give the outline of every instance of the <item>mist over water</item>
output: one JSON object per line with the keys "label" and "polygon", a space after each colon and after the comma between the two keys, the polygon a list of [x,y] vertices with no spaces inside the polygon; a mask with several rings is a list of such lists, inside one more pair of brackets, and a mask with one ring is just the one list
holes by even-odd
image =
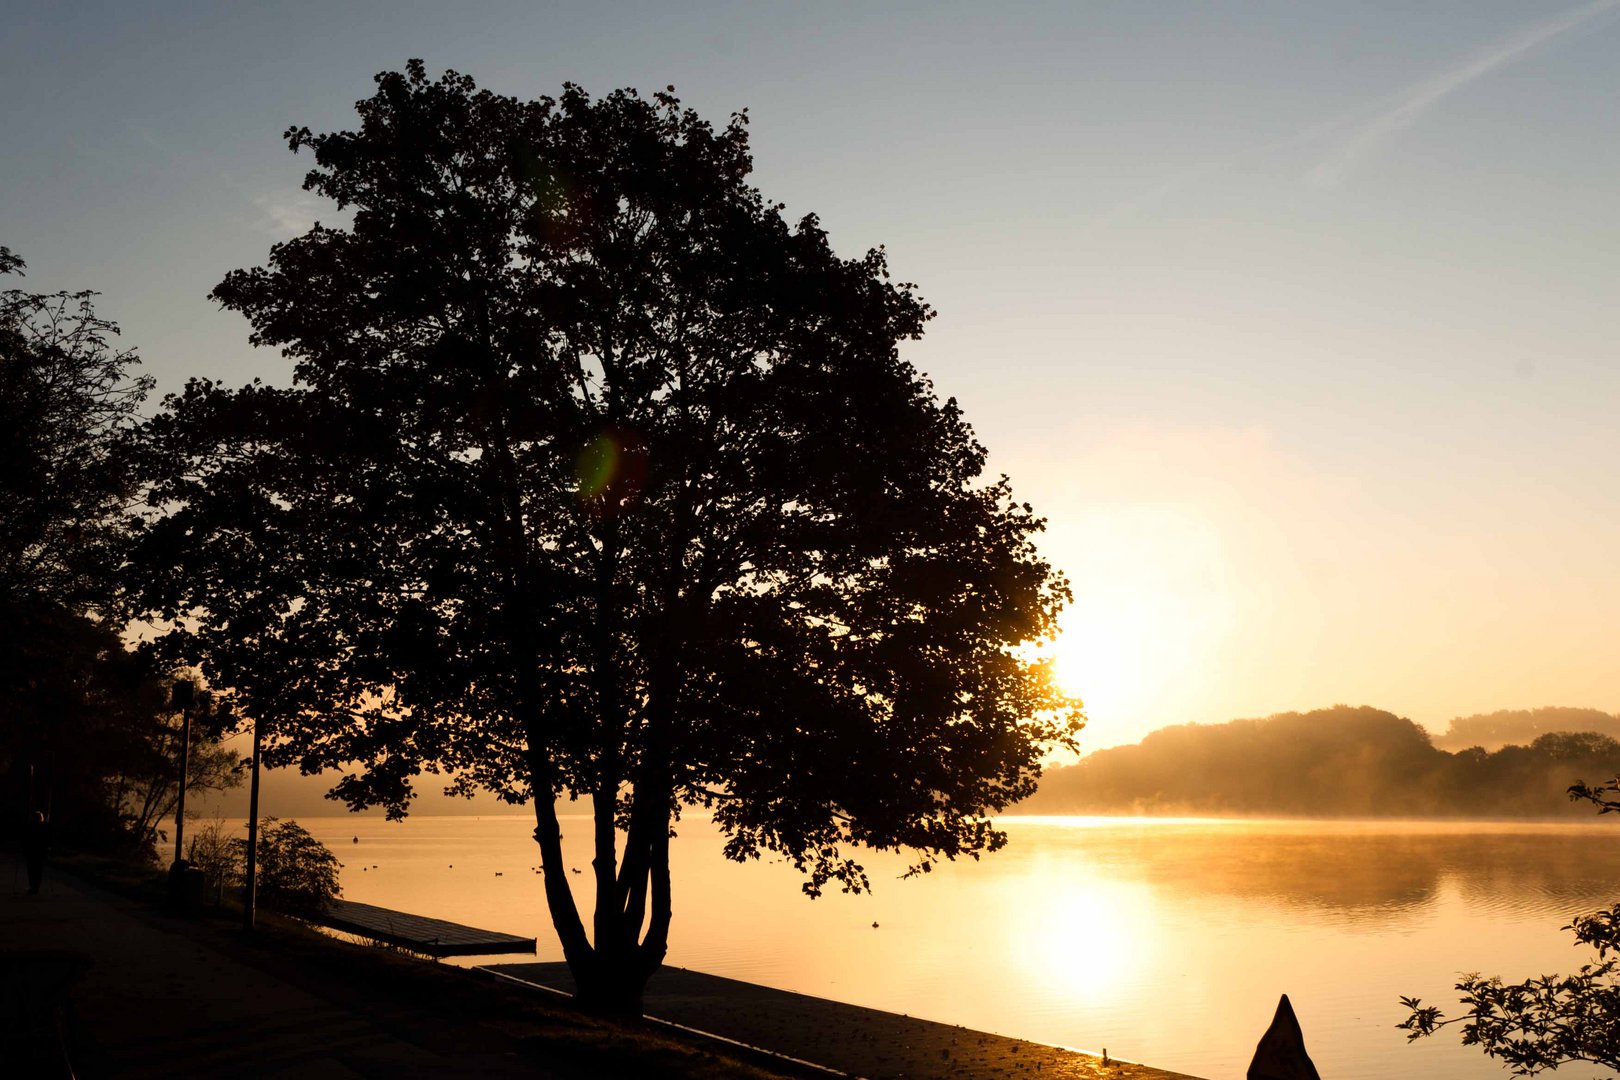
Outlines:
{"label": "mist over water", "polygon": [[[1010,844],[983,862],[947,865],[917,879],[897,880],[905,864],[892,856],[870,859],[875,895],[806,899],[790,866],[765,862],[739,866],[722,859],[717,832],[707,820],[686,818],[672,852],[676,915],[668,963],[935,1020],[1094,1051],[1212,1078],[1241,1076],[1281,992],[1289,993],[1321,1073],[1343,1080],[1404,1075],[1456,1080],[1502,1076],[1502,1068],[1448,1034],[1409,1046],[1399,1030],[1401,993],[1456,1008],[1451,986],[1460,971],[1514,977],[1572,970],[1590,957],[1559,930],[1570,916],[1611,903],[1620,873],[1620,840],[1600,825],[1439,822],[1332,822],[1077,818],[1005,818]],[[372,816],[299,819],[342,858],[346,898],[539,938],[539,959],[562,958],[544,909],[530,816],[421,817],[394,824]],[[563,818],[575,897],[588,905],[588,818]]]}

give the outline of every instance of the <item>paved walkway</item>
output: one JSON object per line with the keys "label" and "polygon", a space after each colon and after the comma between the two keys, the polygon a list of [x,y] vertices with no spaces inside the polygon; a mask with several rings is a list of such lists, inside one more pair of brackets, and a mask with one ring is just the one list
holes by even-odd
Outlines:
{"label": "paved walkway", "polygon": [[[562,1071],[544,1070],[500,1024],[450,1007],[437,981],[429,992],[394,991],[415,969],[407,964],[365,984],[332,954],[279,956],[266,935],[248,939],[230,923],[173,918],[50,870],[42,894],[32,897],[11,857],[0,854],[0,1028],[11,1022],[19,992],[71,966],[71,953],[89,964],[71,990],[74,1018],[73,1063],[80,1078],[295,1077],[322,1080],[488,1077],[596,1077],[603,1063],[545,1061]],[[672,1021],[876,1080],[1047,1077],[1086,1080],[1188,1080],[1163,1071],[939,1024],[676,969],[665,969],[648,986],[648,1012]],[[535,982],[570,989],[563,964],[498,965],[499,971]],[[32,1067],[19,1072],[13,1046],[0,1047],[0,1076],[63,1075]],[[20,950],[55,951],[30,970],[15,962]]]}
{"label": "paved walkway", "polygon": [[[356,1078],[548,1076],[519,1059],[513,1039],[465,1018],[345,994],[340,982],[259,957],[238,931],[220,922],[184,922],[49,870],[40,896],[27,894],[25,878],[8,855],[0,855],[0,950],[65,950],[88,959],[89,967],[71,991],[75,1036],[74,1066],[81,1078],[253,1077]],[[0,1060],[0,1074],[15,1076],[16,1061]],[[6,978],[13,984],[23,978],[13,963]],[[10,984],[4,988],[8,999],[20,989]]]}

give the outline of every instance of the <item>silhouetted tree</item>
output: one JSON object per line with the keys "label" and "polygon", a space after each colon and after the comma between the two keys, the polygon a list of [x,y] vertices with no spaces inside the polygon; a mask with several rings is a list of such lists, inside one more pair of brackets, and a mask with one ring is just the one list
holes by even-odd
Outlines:
{"label": "silhouetted tree", "polygon": [[[716,130],[665,92],[646,100],[626,89],[595,101],[575,85],[531,103],[492,94],[453,72],[431,81],[415,60],[359,105],[360,130],[320,135],[291,128],[289,147],[315,153],[305,186],[354,214],[350,228],[320,227],[272,249],[268,266],[229,274],[213,296],[252,321],[254,344],[279,347],[294,361],[291,387],[191,385],[150,428],[156,519],[144,541],[151,611],[186,623],[184,644],[267,730],[266,762],[349,770],[335,794],[403,816],[419,773],[451,769],[462,791],[479,784],[514,802],[533,799],[549,909],[584,1002],[603,1010],[639,1010],[641,987],[665,955],[672,908],[668,841],[682,805],[711,808],[735,860],[779,851],[807,875],[805,890],[867,887],[850,845],[914,850],[918,868],[1002,845],[985,815],[1031,792],[1046,747],[1071,744],[1080,714],[1018,646],[1050,634],[1068,588],[1031,544],[1042,522],[998,480],[984,481],[985,453],[960,414],[897,351],[933,314],[906,285],[891,283],[882,251],[840,259],[813,215],[791,225],[752,186],[744,115]],[[553,800],[564,790],[590,801],[595,817],[593,934],[571,896]]]}
{"label": "silhouetted tree", "polygon": [[[165,824],[173,819],[177,809],[182,756],[185,760],[188,794],[200,794],[240,786],[240,755],[222,744],[220,736],[233,722],[225,701],[201,686],[188,673],[150,680],[136,691],[137,697],[122,719],[128,729],[125,748],[117,761],[109,761],[111,794],[133,848],[151,854],[166,835]],[[192,723],[189,753],[185,753],[183,714],[169,705],[175,682],[190,681],[196,686],[188,707]]]}
{"label": "silhouetted tree", "polygon": [[[11,288],[0,294],[0,603],[13,607],[23,604],[59,604],[73,612],[105,603],[135,486],[127,457],[119,453],[120,434],[135,423],[139,407],[152,385],[151,377],[132,377],[129,370],[140,363],[133,350],[117,350],[109,343],[118,326],[95,315],[91,292],[35,294]],[[0,247],[0,274],[21,273],[24,263],[7,248]]]}
{"label": "silhouetted tree", "polygon": [[[0,622],[0,788],[5,797],[4,829],[14,830],[29,807],[49,812],[57,841],[86,849],[150,856],[174,812],[180,768],[179,715],[169,707],[171,685],[181,675],[154,673],[149,657],[130,652],[110,624],[54,607],[25,607]],[[237,755],[220,745],[219,736],[229,717],[208,695],[199,695],[194,714],[188,790],[195,792],[233,787],[241,780],[234,770]]]}
{"label": "silhouetted tree", "polygon": [[[95,314],[92,292],[37,294],[13,288],[0,293],[0,784],[0,833],[34,809],[51,812],[58,838],[109,844],[121,833],[117,801],[108,794],[109,777],[137,732],[117,728],[143,676],[132,667],[118,638],[103,622],[114,589],[113,572],[120,560],[136,481],[121,437],[133,425],[152,380],[130,374],[139,361],[133,351],[113,348],[117,326]],[[0,246],[0,275],[22,274],[23,260]]]}

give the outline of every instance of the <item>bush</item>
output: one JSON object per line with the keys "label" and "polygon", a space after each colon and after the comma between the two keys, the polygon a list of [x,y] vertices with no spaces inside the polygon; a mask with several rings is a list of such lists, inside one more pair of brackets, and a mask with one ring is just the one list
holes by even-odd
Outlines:
{"label": "bush", "polygon": [[258,840],[257,899],[264,905],[289,914],[311,917],[318,915],[328,902],[341,894],[338,879],[339,862],[333,853],[294,821],[279,822],[273,817],[266,817],[261,823]]}
{"label": "bush", "polygon": [[231,837],[221,817],[193,831],[186,844],[186,862],[205,874],[205,893],[214,897],[214,903],[220,903],[226,891],[235,888],[242,881],[244,845],[241,841]]}

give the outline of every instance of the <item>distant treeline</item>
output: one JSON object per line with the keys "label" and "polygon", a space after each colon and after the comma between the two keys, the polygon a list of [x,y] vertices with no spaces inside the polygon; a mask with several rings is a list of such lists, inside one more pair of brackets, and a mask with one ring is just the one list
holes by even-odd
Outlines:
{"label": "distant treeline", "polygon": [[[1595,783],[1620,773],[1620,741],[1596,732],[1545,732],[1525,745],[1509,745],[1491,752],[1477,745],[1453,753],[1437,748],[1426,731],[1411,721],[1371,707],[1337,706],[1307,713],[1288,713],[1215,725],[1182,725],[1153,732],[1138,744],[1096,751],[1074,766],[1049,768],[1035,795],[1014,807],[1014,813],[1060,813],[1329,816],[1596,817],[1589,804],[1572,804],[1565,791],[1576,779]],[[1537,710],[1532,713],[1502,713],[1456,721],[1469,731],[1471,721],[1560,713],[1587,715],[1588,710]]]}
{"label": "distant treeline", "polygon": [[1594,732],[1620,739],[1620,717],[1597,709],[1565,707],[1545,707],[1531,710],[1506,710],[1455,718],[1445,733],[1434,737],[1434,745],[1444,750],[1461,750],[1476,746],[1493,751],[1509,744],[1528,745],[1541,735],[1560,732]]}

